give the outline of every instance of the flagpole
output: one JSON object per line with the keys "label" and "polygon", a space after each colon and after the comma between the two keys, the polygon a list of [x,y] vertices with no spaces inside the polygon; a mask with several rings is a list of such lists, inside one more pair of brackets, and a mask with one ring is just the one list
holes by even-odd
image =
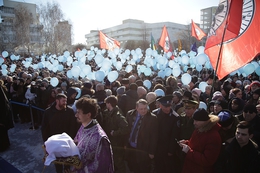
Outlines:
{"label": "flagpole", "polygon": [[212,99],[214,88],[214,86],[216,82],[215,79],[216,81],[216,77],[219,64],[221,52],[222,52],[223,43],[227,27],[228,19],[225,24],[225,25],[222,37],[219,51],[217,60],[216,69],[214,73],[212,86],[211,91],[210,97],[209,99],[209,103]]}

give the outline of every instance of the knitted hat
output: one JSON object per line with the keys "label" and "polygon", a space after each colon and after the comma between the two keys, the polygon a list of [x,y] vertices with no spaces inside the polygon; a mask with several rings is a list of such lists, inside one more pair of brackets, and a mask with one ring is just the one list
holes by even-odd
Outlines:
{"label": "knitted hat", "polygon": [[192,94],[194,92],[199,96],[200,96],[202,91],[198,88],[194,88],[192,91]]}
{"label": "knitted hat", "polygon": [[218,100],[214,103],[217,105],[221,106],[223,110],[224,109],[227,109],[228,107],[228,103],[224,100]]}
{"label": "knitted hat", "polygon": [[126,87],[124,86],[122,86],[118,88],[117,89],[116,91],[118,95],[121,95],[125,93],[125,91]]}
{"label": "knitted hat", "polygon": [[206,110],[202,108],[198,108],[194,113],[192,117],[194,120],[199,121],[206,121],[210,119],[210,118],[207,111]]}
{"label": "knitted hat", "polygon": [[219,120],[219,124],[223,127],[227,127],[233,123],[233,117],[232,113],[228,110],[221,110],[218,114]]}

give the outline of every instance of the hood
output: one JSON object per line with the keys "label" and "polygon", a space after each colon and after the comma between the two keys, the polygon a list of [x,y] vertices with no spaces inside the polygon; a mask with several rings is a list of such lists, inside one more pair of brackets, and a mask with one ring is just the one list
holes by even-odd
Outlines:
{"label": "hood", "polygon": [[[229,102],[228,105],[228,109],[233,112],[236,113],[241,112],[243,110],[244,104],[243,100],[235,97],[236,98],[232,98]],[[233,100],[237,100],[236,101],[238,104],[238,109],[234,110],[232,109],[231,105]]]}
{"label": "hood", "polygon": [[68,100],[74,93],[77,93],[77,90],[75,88],[72,87],[68,88],[67,93]]}

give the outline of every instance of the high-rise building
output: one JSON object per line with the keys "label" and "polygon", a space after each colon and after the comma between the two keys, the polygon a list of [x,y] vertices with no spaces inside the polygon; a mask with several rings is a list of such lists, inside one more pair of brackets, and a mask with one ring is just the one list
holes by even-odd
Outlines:
{"label": "high-rise building", "polygon": [[218,7],[216,6],[212,6],[214,7],[204,8],[206,9],[201,9],[200,22],[200,28],[203,29],[204,32],[207,33],[208,33],[215,15],[216,11]]}
{"label": "high-rise building", "polygon": [[[139,41],[149,41],[150,43],[151,37],[151,33],[152,33],[155,40],[159,40],[162,32],[163,26],[165,25],[169,34],[171,42],[177,41],[177,40],[181,38],[179,36],[181,32],[189,30],[190,24],[186,25],[179,24],[170,22],[152,23],[145,23],[144,21],[140,20],[130,19],[126,19],[128,20],[123,20],[122,24],[101,30],[102,32],[115,39],[119,41],[123,46],[125,42],[126,42],[130,40]],[[85,36],[88,48],[94,45],[100,44],[99,43],[99,31],[97,30],[91,30],[90,33],[86,34]]]}
{"label": "high-rise building", "polygon": [[[23,2],[19,2],[7,0],[3,0],[3,3],[1,7],[0,5],[0,13],[1,17],[3,20],[0,24],[0,50],[6,50],[12,52],[13,52],[15,43],[16,43],[16,38],[14,25],[15,17],[15,9],[19,8],[21,5],[26,8],[29,12],[33,20],[34,21],[30,24],[29,31],[30,39],[30,43],[35,44],[35,43],[39,44],[43,44],[41,33],[43,26],[39,24],[38,14],[36,12],[36,4],[27,3]],[[22,30],[21,33],[23,32]]]}

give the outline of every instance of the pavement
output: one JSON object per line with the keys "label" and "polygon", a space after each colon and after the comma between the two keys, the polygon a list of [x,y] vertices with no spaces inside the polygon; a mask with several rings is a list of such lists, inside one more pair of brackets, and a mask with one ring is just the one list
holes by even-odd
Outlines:
{"label": "pavement", "polygon": [[[14,127],[8,131],[10,141],[11,145],[10,146],[6,151],[2,152],[0,152],[0,157],[2,158],[16,168],[23,173],[55,173],[55,168],[53,164],[49,166],[44,167],[43,156],[44,158],[44,151],[42,148],[43,143],[41,135],[41,131],[40,128],[36,130],[33,130],[29,129],[32,125],[29,123],[24,124],[16,123]],[[6,173],[14,173],[12,172],[3,172]],[[0,173],[2,173],[1,170],[0,168]],[[4,165],[1,165],[0,163],[0,167]]]}

